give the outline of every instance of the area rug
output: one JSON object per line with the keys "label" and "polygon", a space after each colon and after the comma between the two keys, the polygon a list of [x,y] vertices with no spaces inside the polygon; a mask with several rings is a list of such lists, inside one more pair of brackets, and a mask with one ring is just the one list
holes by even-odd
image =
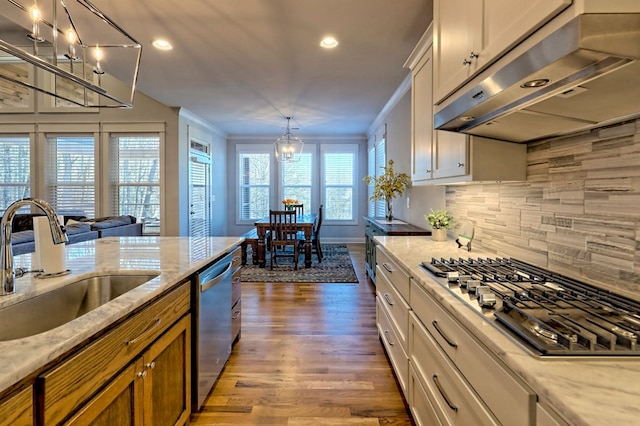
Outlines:
{"label": "area rug", "polygon": [[278,258],[278,266],[274,266],[273,270],[269,269],[270,261],[269,252],[267,256],[265,269],[252,264],[252,255],[250,247],[248,251],[248,263],[241,269],[241,281],[246,282],[263,282],[316,283],[357,283],[358,281],[346,244],[322,244],[323,260],[319,264],[314,253],[312,257],[312,268],[304,268],[304,254],[299,255],[298,270],[294,270],[292,258]]}

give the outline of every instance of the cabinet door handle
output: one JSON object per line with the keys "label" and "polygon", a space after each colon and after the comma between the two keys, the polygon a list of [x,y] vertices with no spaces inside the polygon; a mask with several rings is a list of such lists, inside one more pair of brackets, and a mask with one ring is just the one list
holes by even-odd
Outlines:
{"label": "cabinet door handle", "polygon": [[474,59],[479,57],[479,53],[478,53],[471,51],[469,57],[469,58]]}
{"label": "cabinet door handle", "polygon": [[390,298],[388,293],[384,293],[383,296],[387,303],[391,306],[395,305],[394,304]]}
{"label": "cabinet door handle", "polygon": [[389,273],[391,273],[395,271],[389,267],[387,263],[383,263],[382,267],[383,266]]}
{"label": "cabinet door handle", "polygon": [[156,365],[155,361],[151,361],[153,362],[149,362],[145,364],[145,368],[150,369],[154,369]]}
{"label": "cabinet door handle", "polygon": [[432,376],[432,379],[436,387],[443,398],[451,410],[458,412],[457,411],[458,409],[456,405],[452,403],[442,388],[439,382],[437,374],[434,373]]}
{"label": "cabinet door handle", "polygon": [[390,346],[394,346],[394,344],[389,338],[389,332],[390,331],[386,330],[384,332],[385,339]]}
{"label": "cabinet door handle", "polygon": [[448,337],[440,328],[436,320],[432,320],[432,324],[436,330],[448,344],[450,346],[454,348],[457,348],[457,344],[448,338]]}
{"label": "cabinet door handle", "polygon": [[138,378],[142,378],[146,377],[147,373],[147,371],[145,370],[138,372],[137,375]]}
{"label": "cabinet door handle", "polygon": [[433,171],[431,169],[427,169],[426,172],[428,174],[429,174]]}
{"label": "cabinet door handle", "polygon": [[126,344],[129,345],[137,343],[143,336],[152,330],[161,323],[161,319],[160,318],[156,318],[145,330],[136,337],[133,339],[126,341]]}
{"label": "cabinet door handle", "polygon": [[469,60],[465,58],[462,63],[463,66],[468,66],[472,64],[472,61]]}
{"label": "cabinet door handle", "polygon": [[240,310],[236,310],[233,314],[232,316],[232,320],[237,319],[240,315],[241,311]]}
{"label": "cabinet door handle", "polygon": [[464,167],[464,163],[460,162],[458,162],[457,165],[458,168],[460,168]]}

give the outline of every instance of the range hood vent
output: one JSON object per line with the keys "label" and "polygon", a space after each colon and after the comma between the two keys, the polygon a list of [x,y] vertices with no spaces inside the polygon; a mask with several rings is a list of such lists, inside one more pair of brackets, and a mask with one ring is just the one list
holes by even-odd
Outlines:
{"label": "range hood vent", "polygon": [[640,13],[624,14],[584,14],[578,16],[538,43],[504,67],[494,72],[435,114],[433,123],[437,129],[454,131],[515,142],[528,142],[549,137],[563,135],[640,117]]}

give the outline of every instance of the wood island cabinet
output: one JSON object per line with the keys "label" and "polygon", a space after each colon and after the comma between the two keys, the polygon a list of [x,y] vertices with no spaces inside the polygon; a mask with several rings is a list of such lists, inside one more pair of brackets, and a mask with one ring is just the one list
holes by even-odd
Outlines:
{"label": "wood island cabinet", "polygon": [[16,393],[2,399],[0,403],[0,422],[3,424],[15,426],[28,426],[33,425],[33,388],[30,386]]}
{"label": "wood island cabinet", "polygon": [[186,423],[190,412],[191,351],[190,326],[190,281],[185,281],[179,286],[102,335],[38,377],[36,384],[42,406],[38,409],[41,424],[102,424],[106,425],[119,424],[170,425]]}

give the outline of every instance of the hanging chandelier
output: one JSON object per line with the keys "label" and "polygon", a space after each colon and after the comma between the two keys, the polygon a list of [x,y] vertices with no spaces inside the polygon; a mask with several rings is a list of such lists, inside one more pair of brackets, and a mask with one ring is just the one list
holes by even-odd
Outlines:
{"label": "hanging chandelier", "polygon": [[139,69],[142,46],[88,0],[0,0],[0,25],[3,29],[0,36],[0,82],[13,88],[26,87],[82,107],[132,107]]}
{"label": "hanging chandelier", "polygon": [[293,162],[300,161],[304,143],[301,138],[292,135],[290,129],[290,123],[291,117],[285,117],[287,120],[286,132],[274,142],[275,155],[278,161],[283,162]]}

